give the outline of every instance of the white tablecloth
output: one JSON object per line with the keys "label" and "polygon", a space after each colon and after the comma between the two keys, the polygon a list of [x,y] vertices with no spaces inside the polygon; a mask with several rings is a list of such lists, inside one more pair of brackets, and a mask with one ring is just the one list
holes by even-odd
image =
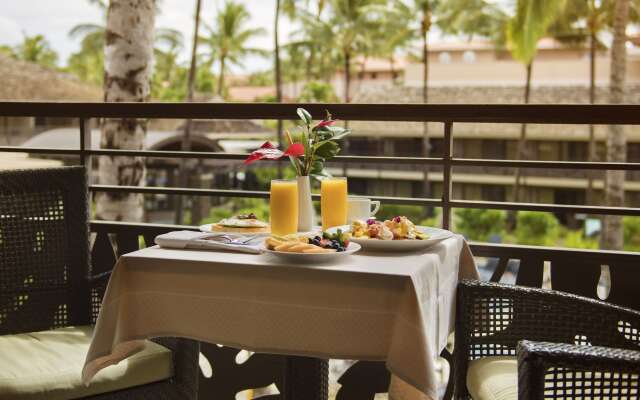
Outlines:
{"label": "white tablecloth", "polygon": [[462,237],[456,235],[421,253],[359,253],[345,257],[341,262],[327,265],[293,265],[267,254],[258,255],[192,250],[175,250],[152,247],[121,256],[109,282],[83,371],[83,379],[86,384],[100,369],[120,361],[141,349],[143,339],[165,336],[180,336],[260,352],[331,358],[382,360],[393,375],[390,390],[392,398],[422,398],[424,394],[437,399],[437,385],[434,362],[454,327],[455,291],[458,279],[478,277],[470,250]]}

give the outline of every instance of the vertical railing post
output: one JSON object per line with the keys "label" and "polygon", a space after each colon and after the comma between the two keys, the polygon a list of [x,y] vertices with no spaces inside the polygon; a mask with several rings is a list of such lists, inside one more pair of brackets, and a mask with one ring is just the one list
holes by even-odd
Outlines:
{"label": "vertical railing post", "polygon": [[79,118],[80,136],[80,162],[85,168],[87,172],[88,183],[90,184],[90,181],[92,173],[92,160],[90,151],[92,147],[90,119],[82,117]]}
{"label": "vertical railing post", "polygon": [[[92,157],[90,152],[92,148],[92,144],[90,120],[89,118],[83,117],[79,118],[80,138],[80,164],[85,167],[85,171],[87,184],[89,187],[92,183],[92,177],[93,173],[92,168]],[[92,195],[90,192],[87,197],[88,204],[87,205],[87,210],[89,210],[89,219],[94,218],[91,214],[92,206],[91,208],[92,199]]]}
{"label": "vertical railing post", "polygon": [[443,177],[442,200],[442,225],[443,229],[450,229],[451,221],[451,208],[450,204],[452,187],[451,173],[452,167],[451,163],[453,146],[452,133],[452,121],[446,121],[444,125],[443,152]]}

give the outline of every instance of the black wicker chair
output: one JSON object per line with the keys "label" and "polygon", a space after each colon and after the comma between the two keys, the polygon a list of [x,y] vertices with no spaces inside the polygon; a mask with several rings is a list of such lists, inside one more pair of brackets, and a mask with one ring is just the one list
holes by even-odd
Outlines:
{"label": "black wicker chair", "polygon": [[[487,378],[474,374],[474,369],[485,368],[492,362],[493,372],[512,380],[512,392],[501,394],[502,398],[514,398],[516,384],[518,399],[614,398],[625,399],[640,399],[640,312],[600,301],[556,291],[476,281],[462,281],[458,287],[456,331],[455,336],[455,397],[461,399],[475,395],[483,399],[482,389],[470,394],[469,388],[477,381],[486,386],[491,384]],[[517,353],[517,376],[515,357]]]}
{"label": "black wicker chair", "polygon": [[[109,275],[92,276],[89,253],[88,200],[85,170],[81,167],[62,168],[0,172],[0,335],[0,339],[23,333],[73,326],[91,325],[95,322]],[[92,395],[91,399],[197,399],[198,357],[198,342],[177,338],[163,338],[154,341],[171,350],[173,375],[168,379],[111,392]],[[51,398],[45,393],[41,393],[41,398]]]}

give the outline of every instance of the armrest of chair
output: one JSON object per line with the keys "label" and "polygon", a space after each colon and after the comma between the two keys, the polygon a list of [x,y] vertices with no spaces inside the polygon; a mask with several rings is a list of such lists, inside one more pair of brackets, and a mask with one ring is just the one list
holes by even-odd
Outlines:
{"label": "armrest of chair", "polygon": [[106,271],[98,274],[89,276],[88,279],[90,287],[95,288],[95,287],[106,286],[111,276],[112,272],[111,269],[110,271]]}
{"label": "armrest of chair", "polygon": [[640,395],[638,384],[640,372],[640,351],[597,346],[580,345],[522,340],[517,345],[518,369],[518,384],[519,400],[540,399],[546,397],[558,398],[599,396],[605,398],[610,396],[632,398]]}
{"label": "armrest of chair", "polygon": [[585,337],[587,341],[596,345],[624,348],[632,348],[640,344],[640,312],[599,301],[558,291],[486,282],[463,280],[458,284],[455,341],[455,372],[457,393],[466,393],[466,379],[468,360],[494,355],[516,355],[516,344],[523,339],[561,343],[574,343],[578,337]]}

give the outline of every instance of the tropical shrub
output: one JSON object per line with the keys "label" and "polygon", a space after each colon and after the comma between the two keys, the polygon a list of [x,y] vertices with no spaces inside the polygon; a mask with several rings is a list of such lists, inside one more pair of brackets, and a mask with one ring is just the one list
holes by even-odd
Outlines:
{"label": "tropical shrub", "polygon": [[500,235],[504,233],[506,221],[506,213],[501,210],[479,209],[457,209],[455,212],[455,226],[457,231],[469,239],[480,241],[488,241],[491,236],[496,235]]}
{"label": "tropical shrub", "polygon": [[517,223],[515,233],[518,244],[535,245],[556,245],[560,232],[560,225],[556,218],[551,214],[541,212],[529,211],[519,211],[517,217]]}

